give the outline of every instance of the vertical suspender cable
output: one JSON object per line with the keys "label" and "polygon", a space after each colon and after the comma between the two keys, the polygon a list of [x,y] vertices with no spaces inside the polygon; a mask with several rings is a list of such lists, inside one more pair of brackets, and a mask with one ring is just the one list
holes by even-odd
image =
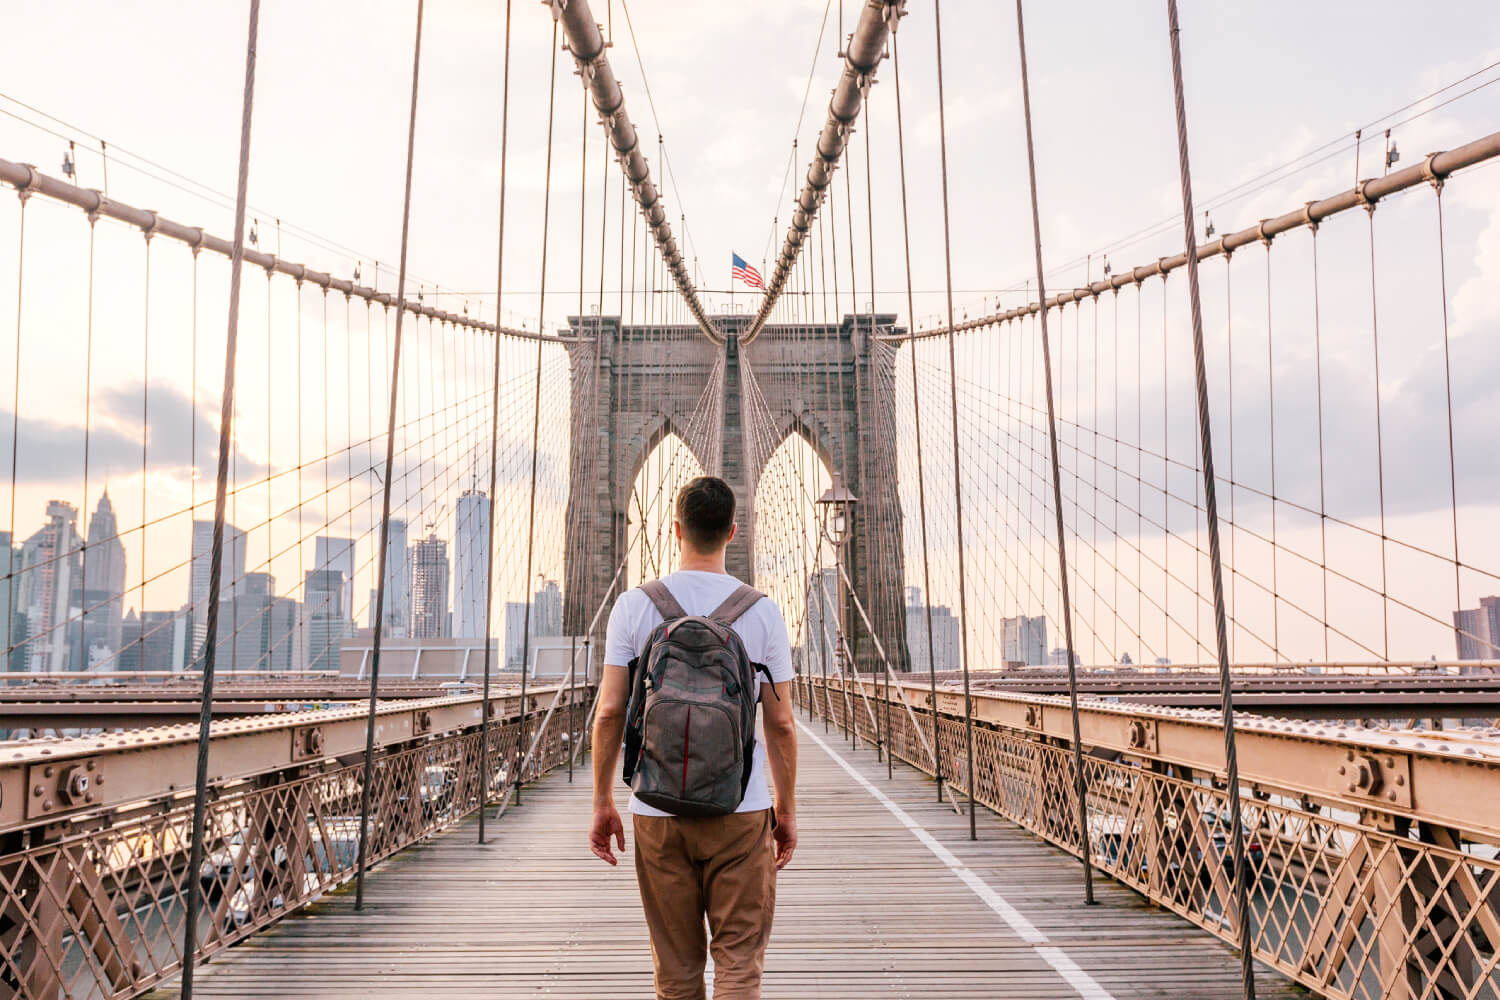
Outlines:
{"label": "vertical suspender cable", "polygon": [[[868,119],[868,93],[862,103],[865,131],[864,139],[866,168],[867,242],[870,276],[870,323],[868,344],[870,353],[870,394],[874,401],[873,410],[874,444],[878,462],[882,453],[880,427],[881,415],[880,396],[877,391],[880,379],[880,342],[876,338],[874,246],[870,138]],[[886,573],[886,562],[891,556],[876,539],[876,547],[880,552],[881,566],[872,579],[872,587],[881,587],[884,592],[884,601],[872,589],[873,619],[878,629],[882,610],[891,611],[889,597],[892,574]],[[884,671],[884,737],[888,779],[893,778],[890,684],[893,667],[886,660]],[[877,503],[873,522],[878,536],[883,503]],[[887,619],[886,628],[891,629],[893,619]],[[874,642],[880,643],[879,636],[871,635]],[[877,749],[880,741],[877,731]]]}
{"label": "vertical suspender cable", "polygon": [[[501,337],[497,331],[494,340],[492,387],[492,415],[490,449],[489,510],[486,544],[485,646],[483,660],[482,703],[480,733],[480,771],[478,843],[485,843],[485,809],[490,785],[489,743],[491,651],[490,630],[493,619],[494,535],[497,471]],[[509,92],[512,2],[507,0],[502,78],[502,110],[500,156],[500,176],[496,295],[496,327],[502,326],[501,312],[504,290],[504,243],[506,196]]]}
{"label": "vertical suspender cable", "polygon": [[203,865],[207,795],[208,765],[216,644],[212,638],[216,633],[220,601],[219,590],[222,577],[223,538],[234,398],[239,297],[244,248],[244,236],[259,8],[259,0],[250,0],[238,167],[236,203],[227,325],[214,517],[210,559],[210,582],[207,613],[208,636],[203,662],[202,692],[188,870],[181,980],[182,1000],[192,1000],[198,919],[203,900],[203,887],[197,874]]}
{"label": "vertical suspender cable", "polygon": [[368,842],[374,771],[375,712],[377,704],[381,646],[383,632],[395,435],[403,325],[406,306],[404,295],[406,277],[415,129],[417,105],[424,0],[417,0],[417,7],[403,203],[402,224],[387,436],[382,490],[383,502],[380,526],[377,589],[372,636],[370,687],[358,838],[355,910],[362,910],[364,878],[368,864],[369,847]]}
{"label": "vertical suspender cable", "polygon": [[968,648],[969,619],[967,615],[960,451],[957,392],[950,221],[940,18],[940,0],[934,0],[934,20],[936,44],[936,62],[945,261],[945,281],[950,387],[950,405],[954,482],[954,494],[960,615],[961,664],[964,690],[965,740],[969,812],[970,840],[976,839],[973,725]]}
{"label": "vertical suspender cable", "polygon": [[1198,416],[1210,554],[1216,636],[1220,675],[1228,801],[1230,812],[1229,835],[1233,866],[1232,881],[1238,915],[1242,986],[1245,1000],[1254,1000],[1255,986],[1251,940],[1251,914],[1248,895],[1248,868],[1244,843],[1228,649],[1209,404],[1206,370],[1189,155],[1176,0],[1167,0],[1185,243],[1193,337]]}
{"label": "vertical suspender cable", "polygon": [[[922,545],[924,607],[929,669],[929,694],[931,701],[934,762],[938,802],[942,801],[943,774],[941,745],[939,741],[935,673],[935,657],[932,626],[932,594],[931,590],[925,484],[919,402],[920,390],[916,353],[918,344],[914,341],[906,345],[911,360],[913,393],[913,416],[918,494],[918,506]],[[898,163],[901,182],[903,231],[909,324],[915,324],[914,305],[911,283],[911,261],[904,151],[904,138],[899,67],[899,41],[893,33],[892,42],[893,74],[895,94],[898,147]]]}
{"label": "vertical suspender cable", "polygon": [[[555,1],[552,8],[554,22],[549,75],[549,96],[546,157],[538,314],[538,331],[534,393],[534,409],[525,585],[530,588],[533,569],[540,409],[541,375],[545,306],[548,236],[555,99],[557,37],[562,8]],[[523,635],[521,669],[521,702],[515,773],[512,778],[517,805],[519,804],[523,776],[521,772],[526,742],[528,714],[526,701],[527,673],[530,651],[530,633],[532,600],[527,599],[523,616]]]}
{"label": "vertical suspender cable", "polygon": [[1087,798],[1078,708],[1077,684],[1070,588],[1060,476],[1060,463],[1043,267],[1033,136],[1023,19],[1022,0],[1016,0],[1016,18],[1031,199],[1039,307],[1037,312],[1041,335],[1051,461],[1051,473],[1059,559],[1062,611],[1066,649],[1074,767],[1074,791],[1077,801],[1079,829],[1079,851],[1084,873],[1085,904],[1094,904]]}

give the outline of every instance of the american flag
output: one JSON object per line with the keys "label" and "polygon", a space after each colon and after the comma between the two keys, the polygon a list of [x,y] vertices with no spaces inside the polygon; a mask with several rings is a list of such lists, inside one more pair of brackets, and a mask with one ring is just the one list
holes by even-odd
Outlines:
{"label": "american flag", "polygon": [[761,275],[757,270],[738,255],[732,253],[732,279],[738,279],[744,281],[747,286],[758,289],[764,289],[765,285]]}

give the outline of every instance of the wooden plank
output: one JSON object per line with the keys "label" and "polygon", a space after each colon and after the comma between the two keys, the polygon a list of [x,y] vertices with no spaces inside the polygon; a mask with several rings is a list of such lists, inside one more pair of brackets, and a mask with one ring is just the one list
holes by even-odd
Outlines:
{"label": "wooden plank", "polygon": [[[472,821],[385,861],[367,880],[365,913],[353,913],[351,893],[339,892],[216,958],[201,973],[194,992],[201,998],[299,997],[404,998],[416,994],[470,998],[637,998],[651,995],[651,955],[629,857],[613,870],[590,856],[585,840],[590,798],[586,771],[572,785],[559,772],[533,786],[493,829],[491,844],[478,846]],[[825,751],[803,737],[800,774],[801,847],[778,885],[777,921],[768,955],[764,995],[769,998],[1072,998],[1078,992]],[[1049,940],[1115,998],[1184,997],[1231,1000],[1240,996],[1237,959],[1218,941],[1107,879],[1096,882],[1099,906],[1083,907],[1079,863],[998,817],[981,811],[977,842],[967,840],[967,820],[936,800],[933,782],[902,766],[889,781],[869,749],[852,750],[835,732],[826,742],[1035,925]],[[1260,971],[1261,997],[1306,996],[1270,970]]]}

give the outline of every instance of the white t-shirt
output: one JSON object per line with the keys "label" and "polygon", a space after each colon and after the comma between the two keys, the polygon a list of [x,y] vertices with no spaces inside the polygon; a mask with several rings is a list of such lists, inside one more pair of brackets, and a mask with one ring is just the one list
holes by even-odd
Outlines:
{"label": "white t-shirt", "polygon": [[[744,645],[750,661],[764,666],[774,683],[789,682],[794,676],[786,624],[776,603],[765,597],[743,614],[733,627]],[[614,603],[608,623],[605,653],[606,669],[622,669],[641,652],[652,630],[664,620],[648,596],[637,588],[623,593]],[[704,571],[680,570],[661,579],[686,613],[706,616],[718,608],[742,582],[731,575]],[[754,750],[752,770],[743,800],[736,812],[749,812],[770,809],[771,803],[765,772],[765,749],[758,738]],[[633,794],[628,805],[631,813],[650,816],[672,815],[641,802]]]}

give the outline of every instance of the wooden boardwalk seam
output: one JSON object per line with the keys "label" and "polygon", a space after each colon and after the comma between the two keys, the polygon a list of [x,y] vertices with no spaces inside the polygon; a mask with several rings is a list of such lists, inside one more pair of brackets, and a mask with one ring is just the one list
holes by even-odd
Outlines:
{"label": "wooden boardwalk seam", "polygon": [[[891,781],[868,747],[853,751],[836,731],[827,736],[814,724],[827,752],[803,735],[799,789],[801,847],[778,885],[777,919],[767,959],[765,997],[831,1000],[874,998],[1193,998],[1231,1000],[1240,996],[1237,960],[1220,942],[1106,878],[1095,883],[1100,906],[1083,907],[1078,861],[982,809],[977,843],[967,840],[967,820],[936,802],[932,780],[900,765]],[[491,827],[491,844],[476,845],[473,820],[393,857],[367,879],[365,912],[353,913],[351,892],[341,891],[216,958],[201,972],[194,992],[201,998],[297,997],[338,998],[639,998],[652,996],[650,954],[629,853],[614,870],[591,857],[585,844],[590,800],[589,775],[581,769],[572,784],[559,772],[526,789],[524,803]],[[882,803],[848,775],[831,754],[837,754],[1046,937],[1042,944],[1024,939]],[[1270,970],[1259,970],[1259,996],[1278,998],[1307,995]],[[1070,964],[1085,973],[1081,981],[1059,974]]]}

